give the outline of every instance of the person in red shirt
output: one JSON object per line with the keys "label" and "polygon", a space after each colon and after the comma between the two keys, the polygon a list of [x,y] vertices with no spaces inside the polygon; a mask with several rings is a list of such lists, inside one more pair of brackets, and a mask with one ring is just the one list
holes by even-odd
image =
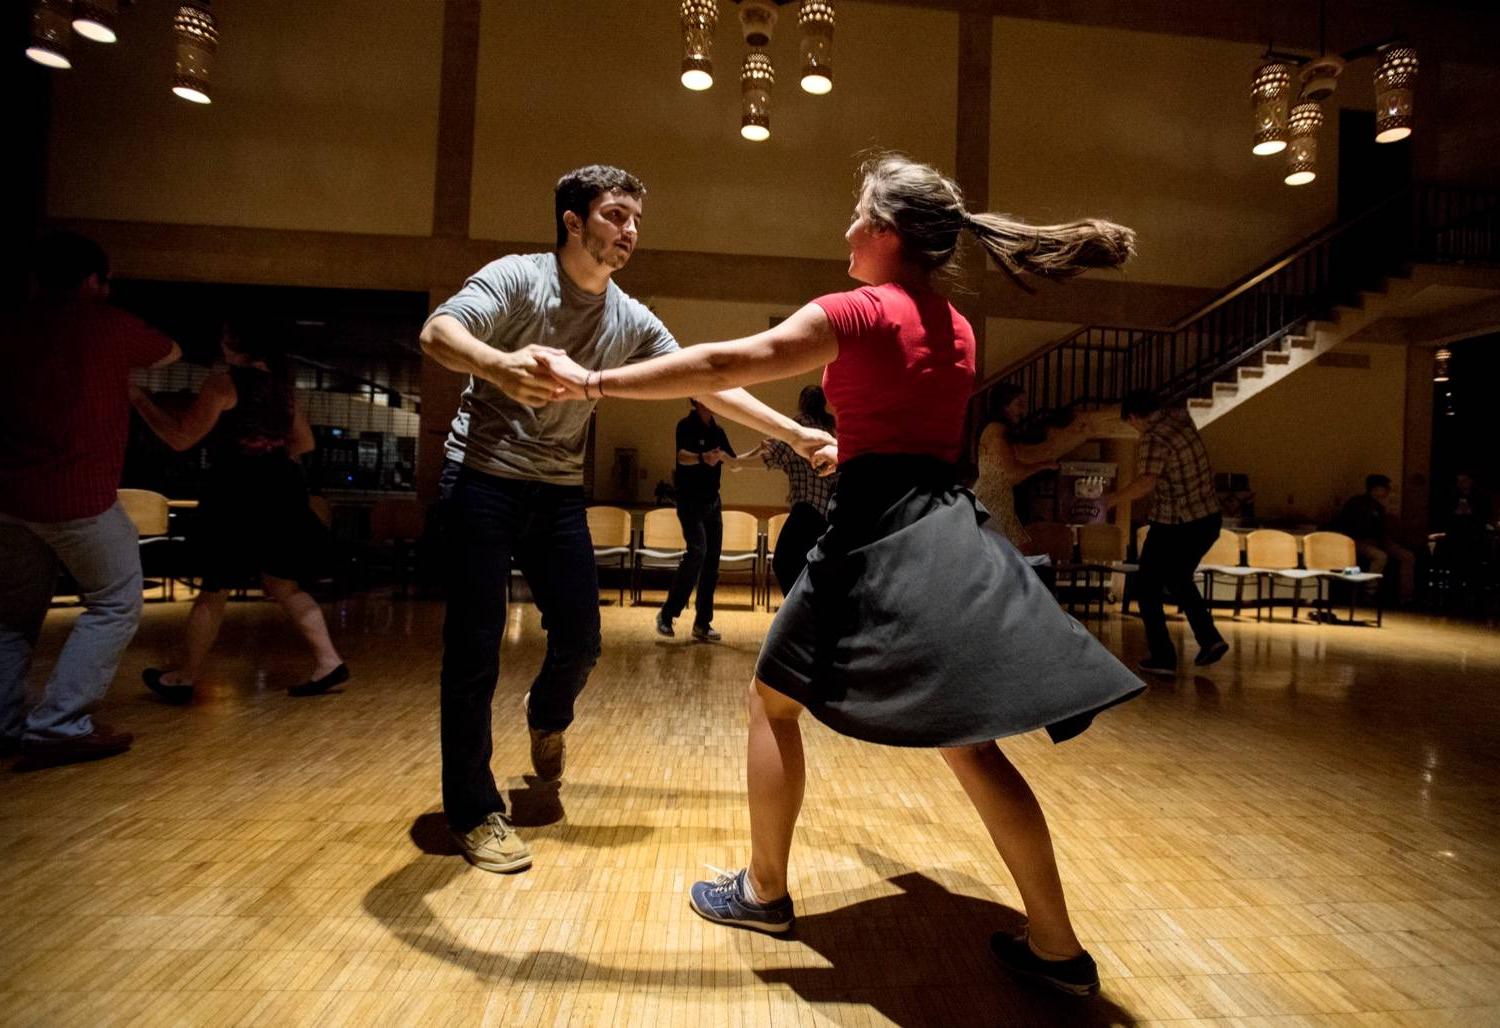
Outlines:
{"label": "person in red shirt", "polygon": [[975,340],[970,324],[934,286],[967,229],[1008,274],[1064,278],[1090,267],[1118,267],[1134,249],[1130,230],[1098,220],[1042,228],[966,210],[958,185],[928,166],[891,154],[868,163],[847,240],[856,290],[820,297],[769,331],[736,341],[702,345],[628,367],[590,372],[551,352],[537,357],[557,380],[557,397],[661,399],[785,378],[824,366],[823,386],[839,420],[838,444],[819,452],[818,461],[837,460],[840,474],[827,529],[769,629],[751,688],[748,775],[752,854],[749,867],[691,887],[691,906],[709,921],[781,933],[794,924],[786,867],[806,779],[798,718],[804,708],[843,735],[891,745],[937,747],[968,794],[1017,883],[1029,920],[1028,934],[994,934],[991,951],[1011,970],[1075,995],[1098,991],[1097,969],[1071,927],[1046,820],[1030,788],[993,740],[1043,727],[1058,742],[1084,730],[1100,710],[1137,695],[1145,686],[1060,607],[1009,541],[980,527],[988,515],[957,481],[965,412],[975,381]]}
{"label": "person in red shirt", "polygon": [[[98,244],[72,233],[56,232],[39,241],[34,256],[38,297],[5,321],[0,336],[5,374],[0,379],[0,749],[21,754],[35,764],[57,764],[111,756],[128,750],[133,736],[93,721],[90,712],[108,689],[121,655],[138,628],[142,603],[142,577],[136,529],[117,501],[129,421],[128,385],[131,369],[167,364],[181,356],[177,344],[130,314],[107,305],[109,274],[108,259]],[[84,606],[58,658],[38,707],[23,712],[26,676],[60,565],[78,582]]]}

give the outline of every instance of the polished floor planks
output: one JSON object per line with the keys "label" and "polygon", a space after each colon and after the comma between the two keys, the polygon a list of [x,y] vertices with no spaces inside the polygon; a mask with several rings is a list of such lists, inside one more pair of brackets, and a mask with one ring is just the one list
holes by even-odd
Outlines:
{"label": "polished floor planks", "polygon": [[[1101,999],[1076,1005],[1017,986],[989,963],[987,934],[1018,922],[1016,894],[977,819],[935,753],[864,746],[807,722],[809,792],[793,858],[798,934],[786,941],[706,925],[688,910],[684,891],[695,878],[743,864],[749,827],[743,797],[743,692],[768,615],[733,609],[721,612],[722,646],[657,639],[648,608],[605,608],[605,650],[570,736],[570,772],[560,795],[529,783],[520,701],[540,658],[542,635],[534,608],[513,607],[496,710],[496,764],[537,860],[524,875],[489,876],[453,857],[438,810],[436,732],[439,604],[372,595],[327,608],[356,679],[339,695],[294,702],[282,691],[306,671],[289,627],[264,603],[233,604],[213,672],[186,710],[156,704],[137,683],[139,669],[169,652],[187,608],[153,603],[102,714],[140,737],[128,757],[0,778],[0,1012],[3,1024],[506,1024],[779,1025],[1179,1023],[1500,1024],[1500,732],[1500,645],[1492,628],[1398,614],[1383,629],[1225,621],[1233,652],[1209,673],[1184,676],[1105,716],[1082,738],[1055,748],[1037,734],[1004,743],[1044,799],[1078,926],[1106,978]],[[1139,622],[1112,617],[1097,628],[1116,652],[1139,655]],[[44,673],[72,615],[51,616],[33,678]]]}

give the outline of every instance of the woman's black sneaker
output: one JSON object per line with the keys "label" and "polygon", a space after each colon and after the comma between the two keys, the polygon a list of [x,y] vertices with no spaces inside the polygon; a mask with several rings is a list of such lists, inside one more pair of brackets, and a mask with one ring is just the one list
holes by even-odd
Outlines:
{"label": "woman's black sneaker", "polygon": [[323,694],[334,687],[344,683],[350,678],[350,673],[346,665],[341,663],[334,670],[319,678],[288,688],[288,693],[295,697],[305,697]]}
{"label": "woman's black sneaker", "polygon": [[1004,932],[996,932],[991,936],[990,944],[992,952],[1002,965],[1013,973],[1048,986],[1065,994],[1082,997],[1096,995],[1100,985],[1095,961],[1086,951],[1075,957],[1064,960],[1050,960],[1040,957],[1031,949],[1026,935],[1015,936]]}
{"label": "woman's black sneaker", "polygon": [[159,668],[149,667],[142,671],[142,680],[152,692],[166,702],[175,705],[184,705],[192,700],[194,690],[192,685],[178,684],[167,684],[162,681],[164,672]]}

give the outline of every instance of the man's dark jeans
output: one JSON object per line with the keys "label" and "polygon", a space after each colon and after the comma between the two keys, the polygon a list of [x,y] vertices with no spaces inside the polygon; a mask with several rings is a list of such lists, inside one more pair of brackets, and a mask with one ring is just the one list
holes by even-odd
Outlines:
{"label": "man's dark jeans", "polygon": [[687,547],[660,615],[669,620],[675,619],[684,609],[696,583],[697,591],[695,625],[710,626],[713,618],[714,598],[719,573],[723,528],[720,496],[716,493],[709,497],[678,496],[677,513]]}
{"label": "man's dark jeans", "polygon": [[1151,523],[1140,557],[1136,587],[1139,606],[1146,632],[1150,659],[1155,664],[1176,665],[1177,653],[1167,629],[1162,594],[1167,591],[1181,607],[1201,648],[1221,640],[1206,602],[1196,586],[1196,570],[1200,561],[1220,536],[1223,517],[1215,515],[1182,524]]}
{"label": "man's dark jeans", "polygon": [[799,502],[791,508],[787,521],[783,525],[773,557],[772,566],[783,596],[788,594],[808,562],[808,553],[829,527],[826,520],[812,504]]}
{"label": "man's dark jeans", "polygon": [[447,597],[441,682],[441,736],[443,804],[450,826],[461,833],[475,827],[490,813],[505,810],[490,767],[492,752],[491,713],[499,672],[499,650],[506,622],[506,595],[512,560],[521,568],[540,613],[547,638],[546,656],[529,694],[530,728],[563,730],[573,722],[575,702],[601,652],[597,573],[581,487],[495,477],[449,462],[442,477],[443,544]]}

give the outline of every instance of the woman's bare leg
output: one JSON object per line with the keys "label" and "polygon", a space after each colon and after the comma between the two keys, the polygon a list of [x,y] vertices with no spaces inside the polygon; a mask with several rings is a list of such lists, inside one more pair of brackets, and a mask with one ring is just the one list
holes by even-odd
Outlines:
{"label": "woman's bare leg", "polygon": [[265,593],[279,604],[312,650],[315,664],[311,679],[323,678],[343,662],[332,643],[323,614],[316,601],[293,581],[263,574],[262,582]]}
{"label": "woman's bare leg", "polygon": [[1068,959],[1083,951],[1070,922],[1050,835],[1043,812],[1027,782],[992,741],[974,746],[942,749],[943,755],[979,814],[1019,890],[1028,919],[1028,933],[1033,949],[1045,959]]}
{"label": "woman's bare leg", "polygon": [[794,830],[802,802],[805,784],[805,762],[798,720],[803,706],[756,680],[749,689],[749,727],[747,765],[748,793],[751,821],[752,855],[749,867],[750,883],[761,902],[772,902],[787,895],[787,869]]}
{"label": "woman's bare leg", "polygon": [[182,657],[173,668],[164,672],[161,678],[162,685],[170,686],[191,685],[200,677],[221,626],[228,595],[225,590],[213,591],[200,591],[194,599],[189,616],[184,639]]}

